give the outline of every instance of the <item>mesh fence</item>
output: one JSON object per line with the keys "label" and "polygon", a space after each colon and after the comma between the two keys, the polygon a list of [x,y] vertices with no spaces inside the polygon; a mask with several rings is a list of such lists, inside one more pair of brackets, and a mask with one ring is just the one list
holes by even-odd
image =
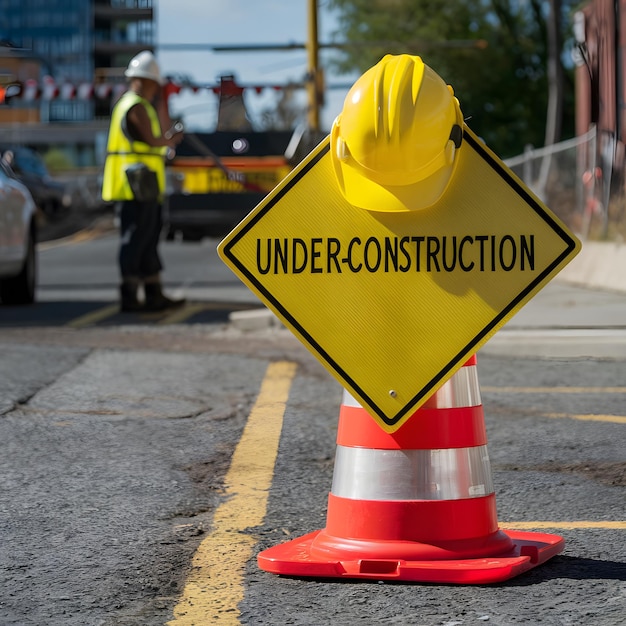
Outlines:
{"label": "mesh fence", "polygon": [[[570,229],[584,239],[593,240],[626,240],[626,217],[623,176],[617,176],[615,164],[619,161],[615,143],[611,137],[599,137],[593,128],[586,135],[536,150],[529,147],[522,155],[505,160],[506,164]],[[596,149],[600,142],[600,151]]]}

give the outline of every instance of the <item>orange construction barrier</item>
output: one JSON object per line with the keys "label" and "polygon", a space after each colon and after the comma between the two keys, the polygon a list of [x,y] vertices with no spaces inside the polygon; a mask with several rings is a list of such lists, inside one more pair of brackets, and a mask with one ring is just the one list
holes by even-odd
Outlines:
{"label": "orange construction barrier", "polygon": [[475,355],[446,383],[395,433],[386,433],[349,393],[345,392],[340,412],[333,483],[329,496],[326,528],[263,551],[257,556],[260,568],[271,573],[295,576],[360,578],[440,583],[480,584],[504,581],[539,565],[564,550],[564,539],[558,535],[499,530]]}

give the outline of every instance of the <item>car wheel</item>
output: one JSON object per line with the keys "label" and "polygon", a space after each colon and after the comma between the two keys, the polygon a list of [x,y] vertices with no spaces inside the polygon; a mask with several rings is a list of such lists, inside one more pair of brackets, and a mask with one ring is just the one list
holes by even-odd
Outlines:
{"label": "car wheel", "polygon": [[36,257],[36,250],[34,234],[31,229],[28,241],[28,245],[27,254],[21,272],[15,277],[0,281],[0,298],[4,304],[12,305],[27,304],[33,303],[35,299],[36,273],[37,262]]}
{"label": "car wheel", "polygon": [[42,209],[44,214],[50,217],[54,217],[58,215],[60,211],[59,210],[60,207],[58,202],[53,199],[48,199],[42,203]]}

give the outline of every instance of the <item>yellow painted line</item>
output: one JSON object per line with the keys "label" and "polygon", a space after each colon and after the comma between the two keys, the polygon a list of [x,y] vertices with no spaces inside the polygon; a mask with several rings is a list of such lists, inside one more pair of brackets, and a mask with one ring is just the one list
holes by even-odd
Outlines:
{"label": "yellow painted line", "polygon": [[93,240],[96,236],[97,232],[89,229],[87,230],[79,231],[69,238],[71,243],[76,243]]}
{"label": "yellow painted line", "polygon": [[[626,387],[505,387],[483,386],[480,391],[488,393],[516,393],[537,394],[544,393],[567,394],[592,394],[596,393],[615,394],[626,393]],[[622,424],[626,424],[626,416],[587,414],[549,413],[544,415],[549,418],[556,418],[560,419],[565,418],[588,421],[608,422]]]}
{"label": "yellow painted line", "polygon": [[482,392],[497,393],[518,393],[535,394],[546,393],[569,394],[613,393],[614,394],[626,393],[626,387],[505,387],[481,386]]}
{"label": "yellow painted line", "polygon": [[526,522],[502,522],[499,524],[501,528],[514,530],[551,529],[564,530],[583,529],[621,530],[626,529],[626,521],[564,521],[560,522],[542,521],[530,521]]}
{"label": "yellow painted line", "polygon": [[188,304],[181,308],[172,312],[156,323],[162,325],[173,324],[182,322],[188,319],[194,315],[203,311],[224,310],[222,309],[237,310],[246,310],[250,308],[247,304],[243,303],[221,302],[206,302],[200,303]]}
{"label": "yellow painted line", "polygon": [[38,243],[38,249],[44,251],[70,244],[79,243],[90,241],[100,236],[101,230],[88,228],[77,232],[73,234],[63,238],[46,242]]}
{"label": "yellow painted line", "polygon": [[605,415],[591,414],[579,414],[557,413],[546,413],[545,417],[557,419],[567,418],[584,421],[590,421],[607,422],[621,424],[626,424],[626,416]]}
{"label": "yellow painted line", "polygon": [[229,470],[225,478],[225,499],[214,513],[212,533],[203,540],[195,554],[182,596],[174,609],[174,618],[168,626],[198,626],[202,624],[240,624],[238,606],[244,597],[243,578],[246,563],[250,559],[257,540],[248,530],[261,524],[266,512],[268,495],[272,480],[287,399],[297,364],[289,362],[277,362],[269,365],[258,396],[240,440],[234,452]]}
{"label": "yellow painted line", "polygon": [[95,324],[106,318],[113,316],[119,312],[119,304],[113,304],[101,308],[77,318],[67,323],[67,326],[74,328],[81,328]]}
{"label": "yellow painted line", "polygon": [[180,323],[188,319],[194,315],[206,309],[206,305],[198,303],[194,304],[188,304],[168,314],[157,322],[158,325],[164,325]]}

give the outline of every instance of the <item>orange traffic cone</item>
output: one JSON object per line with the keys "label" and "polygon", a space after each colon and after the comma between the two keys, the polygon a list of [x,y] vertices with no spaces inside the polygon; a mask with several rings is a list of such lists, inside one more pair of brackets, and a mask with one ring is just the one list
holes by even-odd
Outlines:
{"label": "orange traffic cone", "polygon": [[393,434],[385,433],[367,412],[345,390],[340,412],[333,483],[329,496],[326,528],[263,551],[257,556],[260,568],[271,573],[296,576],[363,578],[443,583],[476,584],[499,582],[516,576],[542,563],[564,550],[564,539],[557,535],[499,530],[476,365],[476,356],[472,358]]}

